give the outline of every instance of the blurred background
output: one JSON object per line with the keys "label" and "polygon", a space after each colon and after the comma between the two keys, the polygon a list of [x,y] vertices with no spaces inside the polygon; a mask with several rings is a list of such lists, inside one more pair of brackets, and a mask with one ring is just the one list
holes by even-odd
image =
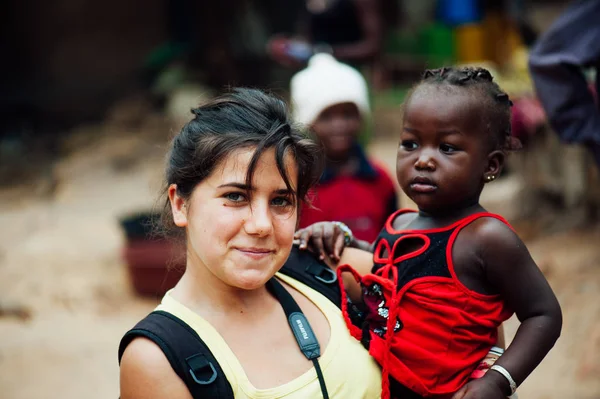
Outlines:
{"label": "blurred background", "polygon": [[[484,190],[482,203],[491,211],[501,213],[513,223],[558,296],[565,318],[562,337],[547,358],[519,389],[520,399],[600,399],[600,241],[598,169],[590,152],[579,144],[565,144],[548,122],[527,67],[531,47],[572,2],[565,0],[452,1],[448,0],[372,0],[378,17],[369,21],[341,5],[353,0],[152,0],[106,1],[58,0],[6,0],[0,14],[0,220],[0,397],[10,399],[51,398],[105,398],[118,396],[117,346],[122,334],[157,305],[162,293],[175,283],[181,271],[177,248],[148,236],[148,222],[153,220],[161,187],[164,156],[169,138],[191,118],[190,108],[227,87],[240,85],[264,88],[288,98],[290,77],[305,65],[307,56],[320,47],[359,69],[371,86],[372,117],[362,138],[370,155],[382,161],[393,174],[403,98],[425,69],[458,64],[474,64],[486,66],[513,100],[513,132],[524,144],[523,150],[510,156],[506,173]],[[509,342],[519,321],[511,319],[506,326]],[[398,206],[411,207],[410,201],[401,196]],[[591,84],[595,73],[585,73]]]}

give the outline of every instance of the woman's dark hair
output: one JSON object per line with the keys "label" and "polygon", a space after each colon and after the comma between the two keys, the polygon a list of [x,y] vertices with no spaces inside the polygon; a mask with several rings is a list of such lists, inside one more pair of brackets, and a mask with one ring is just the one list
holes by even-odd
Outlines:
{"label": "woman's dark hair", "polygon": [[[296,204],[306,200],[307,191],[319,180],[323,166],[322,152],[319,146],[303,134],[290,120],[287,106],[282,100],[259,90],[244,88],[237,88],[192,110],[194,116],[172,140],[171,147],[167,157],[165,194],[171,184],[177,184],[177,193],[184,199],[189,199],[195,187],[212,173],[216,166],[235,150],[245,148],[255,148],[246,176],[246,185],[251,186],[252,178],[259,158],[266,149],[274,148],[277,167],[288,189],[295,194]],[[162,232],[172,235],[182,231],[173,225],[171,210],[167,197],[162,214]],[[297,164],[298,176],[297,187],[292,187],[286,170],[284,161],[286,154],[291,154]]]}
{"label": "woman's dark hair", "polygon": [[480,96],[484,110],[482,115],[487,130],[490,135],[491,143],[494,149],[499,149],[505,151],[511,151],[521,148],[520,141],[511,134],[511,102],[508,95],[494,82],[491,74],[487,69],[479,67],[446,67],[425,71],[420,82],[414,87],[409,96],[420,86],[427,85],[458,87],[468,91],[474,95]]}

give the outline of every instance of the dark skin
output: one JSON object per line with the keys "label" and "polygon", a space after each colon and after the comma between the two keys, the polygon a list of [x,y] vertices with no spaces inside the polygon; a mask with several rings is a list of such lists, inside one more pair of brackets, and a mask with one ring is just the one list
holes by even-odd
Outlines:
{"label": "dark skin", "polygon": [[349,159],[351,150],[356,142],[361,126],[361,119],[358,107],[353,103],[345,102],[343,103],[335,104],[323,110],[312,125],[311,128],[316,137],[323,145],[328,161],[331,161],[329,167],[342,168]]}
{"label": "dark skin", "polygon": [[[397,178],[402,189],[418,206],[419,212],[399,215],[393,223],[395,230],[412,230],[445,227],[465,217],[485,210],[479,203],[479,197],[485,183],[501,173],[505,153],[496,147],[480,117],[486,108],[484,93],[470,93],[463,88],[430,86],[425,84],[417,88],[405,106],[405,115],[397,161]],[[483,294],[498,294],[515,313],[521,324],[511,345],[496,363],[508,370],[518,385],[536,368],[561,334],[562,314],[556,297],[522,241],[508,226],[494,218],[480,218],[461,230],[452,249],[452,256],[458,280],[471,290]],[[452,399],[498,399],[506,397],[511,391],[507,379],[498,372],[490,371],[482,378],[470,381],[457,392]],[[307,247],[310,239],[313,249],[324,255],[332,255],[332,261],[340,256],[339,234],[334,228],[321,225],[298,232],[301,247]],[[403,248],[407,253],[421,244],[413,243],[412,247]],[[358,241],[355,246],[364,248],[367,244]]]}

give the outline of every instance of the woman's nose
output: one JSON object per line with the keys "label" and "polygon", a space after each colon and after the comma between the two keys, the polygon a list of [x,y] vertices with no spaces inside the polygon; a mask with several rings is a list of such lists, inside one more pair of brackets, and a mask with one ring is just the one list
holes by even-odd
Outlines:
{"label": "woman's nose", "polygon": [[268,206],[265,206],[256,204],[250,208],[248,217],[244,225],[245,230],[248,234],[252,235],[256,235],[262,237],[269,235],[272,231],[273,227],[271,215],[270,211]]}

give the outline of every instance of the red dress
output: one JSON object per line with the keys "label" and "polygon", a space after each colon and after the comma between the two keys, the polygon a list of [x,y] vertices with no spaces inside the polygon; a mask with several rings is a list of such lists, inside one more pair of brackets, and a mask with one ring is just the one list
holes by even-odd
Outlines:
{"label": "red dress", "polygon": [[[485,213],[474,214],[445,227],[436,229],[395,231],[392,226],[394,219],[407,210],[399,210],[389,217],[375,244],[373,273],[360,277],[349,265],[339,266],[338,275],[346,271],[352,271],[363,286],[363,300],[366,307],[366,317],[361,328],[351,323],[346,298],[342,298],[342,308],[346,322],[353,336],[364,343],[373,357],[383,366],[384,399],[388,394],[388,377],[423,397],[444,398],[449,397],[467,382],[471,373],[496,342],[498,326],[513,314],[498,295],[485,295],[472,291],[461,283],[455,274],[452,256],[452,246],[459,232],[474,220],[483,217],[495,218],[508,225],[505,219],[495,214]],[[399,243],[408,239],[420,240],[423,246],[408,254],[395,253]]]}

